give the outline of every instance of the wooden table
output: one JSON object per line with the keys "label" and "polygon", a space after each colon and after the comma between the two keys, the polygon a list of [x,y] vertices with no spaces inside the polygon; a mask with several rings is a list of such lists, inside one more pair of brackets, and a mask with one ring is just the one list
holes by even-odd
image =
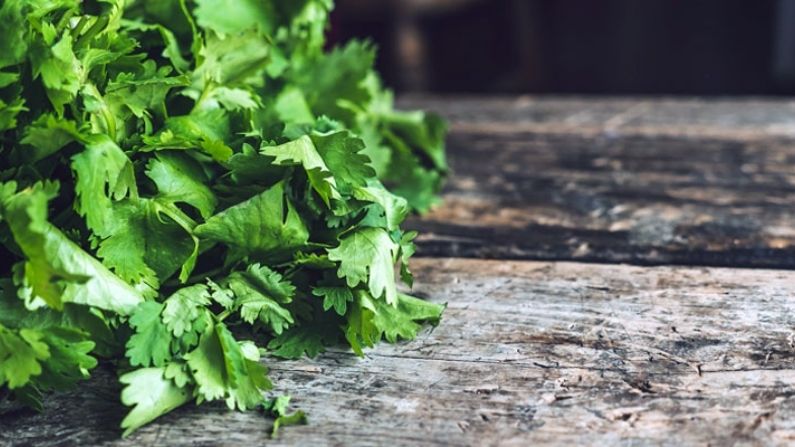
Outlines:
{"label": "wooden table", "polygon": [[279,390],[293,394],[295,404],[309,413],[310,425],[283,429],[277,440],[269,440],[269,421],[256,413],[229,413],[221,405],[187,406],[119,441],[116,427],[125,410],[117,403],[119,388],[109,371],[98,369],[95,379],[75,392],[51,397],[45,413],[8,415],[0,419],[0,444],[225,445],[533,445],[538,443],[607,445],[743,445],[795,443],[795,271],[795,102],[760,100],[681,100],[542,98],[454,99],[403,98],[402,105],[434,109],[451,119],[450,156],[454,174],[446,189],[444,205],[409,226],[423,231],[413,268],[417,276],[414,293],[449,305],[442,324],[410,343],[378,346],[360,360],[345,350],[333,350],[313,360],[267,362]]}

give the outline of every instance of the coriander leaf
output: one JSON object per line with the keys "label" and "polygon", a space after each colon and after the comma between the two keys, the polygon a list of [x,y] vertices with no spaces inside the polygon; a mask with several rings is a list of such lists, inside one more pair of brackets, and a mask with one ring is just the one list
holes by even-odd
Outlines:
{"label": "coriander leaf", "polygon": [[198,6],[195,11],[197,22],[201,27],[212,30],[220,34],[232,34],[248,30],[255,27],[266,34],[272,32],[274,25],[272,21],[275,15],[274,5],[269,1],[264,2],[253,0],[197,0]]}
{"label": "coriander leaf", "polygon": [[33,77],[41,77],[48,97],[59,115],[63,115],[64,105],[74,100],[81,86],[84,74],[82,65],[73,52],[72,37],[66,31],[57,43],[48,48],[39,48],[31,53],[31,59],[33,63]]}
{"label": "coriander leaf", "polygon": [[169,117],[166,121],[164,129],[158,135],[144,138],[148,150],[176,149],[189,150],[198,148],[218,162],[226,162],[234,152],[224,141],[229,138],[229,118],[223,110],[217,109],[198,109],[187,115]]}
{"label": "coriander leaf", "polygon": [[318,328],[304,327],[297,327],[286,331],[278,335],[269,342],[268,347],[272,355],[287,359],[296,359],[301,357],[305,354],[309,357],[314,357],[321,352],[325,352],[325,345],[324,340],[328,339],[328,334],[323,330]]}
{"label": "coriander leaf", "polygon": [[189,69],[189,64],[182,55],[179,42],[174,32],[164,26],[155,24],[148,24],[137,21],[123,20],[122,23],[125,28],[129,30],[151,31],[155,31],[159,33],[165,45],[162,55],[168,59],[177,70],[182,73]]}
{"label": "coriander leaf", "polygon": [[225,356],[214,326],[209,326],[201,337],[198,346],[184,357],[191,371],[197,386],[197,392],[201,399],[209,401],[216,400],[224,397],[227,388],[228,374],[225,367]]}
{"label": "coriander leaf", "polygon": [[250,356],[251,350],[244,350],[240,343],[236,341],[224,324],[218,324],[215,328],[224,351],[228,378],[227,395],[226,401],[228,408],[244,410],[251,409],[261,404],[264,399],[261,392],[271,389],[272,385],[266,376],[266,369],[259,362],[259,354],[254,349],[255,357]]}
{"label": "coriander leaf", "polygon": [[208,278],[207,281],[209,287],[211,291],[211,296],[212,300],[219,304],[225,309],[231,309],[234,305],[234,294],[230,290],[223,288]]}
{"label": "coriander leaf", "polygon": [[164,377],[167,379],[173,380],[174,384],[181,388],[185,388],[192,379],[187,369],[187,364],[180,361],[171,361],[165,366]]}
{"label": "coriander leaf", "polygon": [[337,248],[327,250],[329,259],[333,261],[339,261],[338,277],[345,278],[349,287],[355,287],[361,283],[367,283],[369,290],[374,297],[385,296],[386,302],[393,306],[397,300],[397,293],[394,272],[395,258],[397,254],[398,245],[394,243],[386,231],[379,228],[364,228],[341,240]]}
{"label": "coriander leaf", "polygon": [[113,216],[113,201],[122,199],[129,194],[133,197],[137,197],[137,188],[131,162],[124,152],[109,138],[104,135],[96,135],[87,139],[85,149],[80,153],[74,156],[72,160],[72,168],[77,179],[75,186],[77,211],[86,218],[87,225],[97,234],[101,236],[108,236]]}
{"label": "coriander leaf", "polygon": [[153,366],[159,367],[164,366],[171,357],[170,347],[172,340],[171,334],[161,318],[161,313],[164,308],[163,304],[151,301],[147,301],[139,305],[130,318],[130,326],[134,328],[135,332],[130,338],[126,345],[127,349],[126,353],[131,365],[144,367]]}
{"label": "coriander leaf", "polygon": [[205,107],[215,107],[217,104],[230,111],[247,110],[257,109],[260,106],[258,96],[247,90],[240,88],[215,87],[211,91],[205,98]]}
{"label": "coriander leaf", "polygon": [[40,390],[64,390],[72,387],[77,382],[88,377],[88,371],[97,366],[97,360],[90,355],[96,344],[87,338],[87,334],[77,329],[68,327],[49,327],[40,329],[43,336],[42,340],[49,347],[50,357],[43,362],[43,371],[41,377],[35,381]]}
{"label": "coriander leaf", "polygon": [[136,285],[144,285],[155,291],[159,286],[159,280],[156,272],[146,263],[147,248],[150,244],[149,240],[156,234],[151,232],[147,220],[147,212],[144,202],[119,202],[113,206],[113,211],[109,216],[106,224],[107,232],[110,236],[100,241],[97,256],[102,259],[103,264],[109,268],[124,281]]}
{"label": "coriander leaf", "polygon": [[387,139],[392,147],[392,156],[390,165],[383,180],[393,193],[406,199],[412,208],[421,213],[426,212],[439,201],[436,193],[441,187],[444,178],[440,171],[425,167],[417,156],[399,139],[387,133]]}
{"label": "coriander leaf", "polygon": [[48,345],[40,340],[43,336],[40,332],[28,329],[22,329],[18,332],[14,332],[0,325],[0,385],[7,384],[10,389],[18,388],[28,383],[31,378],[42,373],[41,363],[50,357]]}
{"label": "coriander leaf", "polygon": [[251,324],[258,320],[272,329],[274,333],[281,334],[283,330],[295,322],[289,310],[279,305],[291,302],[295,291],[295,287],[283,279],[281,275],[266,267],[255,264],[248,268],[247,272],[236,272],[229,276],[228,287],[234,294],[236,298],[235,305],[239,307],[242,319]]}
{"label": "coriander leaf", "polygon": [[143,368],[122,375],[119,380],[122,384],[126,385],[121,394],[121,399],[124,404],[133,408],[123,420],[121,426],[124,430],[123,436],[127,436],[135,430],[160,416],[169,412],[187,402],[190,398],[190,391],[175,384],[172,380],[165,378],[163,368]]}
{"label": "coriander leaf", "polygon": [[443,172],[447,169],[444,146],[444,142],[446,131],[446,124],[438,115],[418,111],[410,112],[402,112],[391,110],[381,116],[382,122],[388,129],[390,134],[399,139],[414,151],[425,155],[432,161],[433,167]]}
{"label": "coriander leaf", "polygon": [[253,408],[263,401],[261,392],[272,387],[265,375],[266,371],[258,362],[258,355],[252,358],[250,350],[245,350],[235,339],[223,323],[216,323],[204,332],[197,348],[185,356],[198,387],[198,391],[202,399],[211,400],[224,399],[231,410],[237,408],[243,410]]}
{"label": "coriander leaf", "polygon": [[33,122],[25,128],[25,135],[19,142],[29,145],[33,147],[33,152],[25,157],[30,162],[35,162],[47,157],[55,153],[69,143],[81,139],[81,135],[74,121],[62,118],[58,118],[51,114],[43,114]]}
{"label": "coriander leaf", "polygon": [[17,126],[17,122],[16,118],[18,114],[27,110],[25,106],[25,101],[21,98],[16,98],[12,102],[8,103],[0,99],[0,131],[3,131],[16,128]]}
{"label": "coriander leaf", "polygon": [[355,188],[353,194],[356,199],[371,202],[380,206],[383,211],[386,222],[386,228],[390,231],[397,230],[408,214],[409,210],[407,201],[403,198],[391,193],[380,184],[375,183],[369,186]]}
{"label": "coriander leaf", "polygon": [[206,307],[210,305],[210,294],[206,286],[202,284],[195,285],[181,288],[165,300],[165,305],[162,311],[162,320],[168,330],[177,338],[181,337],[186,333],[192,331],[195,321],[206,311]]}
{"label": "coriander leaf", "polygon": [[306,244],[309,236],[308,230],[301,218],[284,194],[284,187],[282,183],[277,184],[250,199],[231,207],[211,217],[204,223],[195,228],[194,232],[199,238],[226,243],[250,254],[264,255],[294,250]]}
{"label": "coriander leaf", "polygon": [[346,287],[316,287],[312,289],[312,294],[319,297],[323,297],[323,310],[327,311],[332,308],[334,308],[335,312],[341,316],[345,316],[347,309],[347,303],[354,300],[353,294],[350,289]]}
{"label": "coriander leaf", "polygon": [[364,355],[363,350],[364,347],[373,347],[377,342],[381,340],[383,331],[376,326],[373,320],[374,314],[376,310],[373,304],[373,300],[366,296],[366,292],[360,290],[356,292],[357,298],[349,307],[349,310],[346,316],[347,324],[345,331],[345,337],[355,354],[361,357]]}
{"label": "coriander leaf", "polygon": [[366,185],[368,180],[375,176],[375,171],[370,165],[370,158],[361,153],[365,147],[362,140],[353,136],[347,130],[328,134],[313,134],[311,138],[318,152],[340,185],[346,192],[352,187],[362,187]]}
{"label": "coriander leaf", "polygon": [[282,395],[270,400],[268,400],[262,404],[263,410],[269,413],[275,418],[271,435],[272,437],[276,437],[279,429],[282,426],[306,424],[308,420],[304,412],[299,410],[289,414],[287,410],[290,400],[290,396]]}
{"label": "coriander leaf", "polygon": [[[153,61],[146,61],[140,68],[139,73],[121,73],[114,79],[109,82],[105,90],[105,101],[110,104],[116,115],[121,116],[132,114],[140,119],[150,115],[164,116],[166,111],[162,108],[167,95],[172,89],[189,85],[189,79],[185,76],[169,76],[171,70],[167,67],[158,68]],[[124,109],[130,110],[127,113]]]}
{"label": "coriander leaf", "polygon": [[360,290],[347,316],[348,324],[345,335],[354,352],[358,355],[363,355],[362,347],[371,347],[383,337],[389,342],[394,343],[400,338],[409,340],[415,338],[423,322],[438,323],[445,306],[427,302],[401,293],[397,297],[397,306],[392,306],[380,300],[374,299],[365,292]]}
{"label": "coriander leaf", "polygon": [[409,268],[409,259],[414,255],[416,248],[413,242],[418,233],[415,231],[409,231],[411,232],[404,233],[400,241],[400,254],[401,266],[400,268],[401,280],[411,288],[413,285],[413,275]]}
{"label": "coriander leaf", "polygon": [[166,200],[156,199],[140,200],[144,206],[145,216],[148,228],[146,248],[146,262],[157,272],[159,277],[164,278],[171,276],[176,270],[182,268],[179,277],[181,282],[185,282],[195,266],[199,253],[199,240],[192,230],[197,226],[195,222],[172,203]]}
{"label": "coriander leaf", "polygon": [[299,89],[292,86],[288,86],[279,94],[275,101],[274,106],[276,112],[281,120],[288,123],[311,123],[316,120],[307,103],[303,92]]}
{"label": "coriander leaf", "polygon": [[360,105],[365,104],[370,100],[371,95],[364,82],[371,70],[375,56],[374,49],[370,44],[358,42],[351,42],[343,47],[334,49],[329,53],[313,59],[293,74],[295,83],[306,93],[306,98],[315,116],[326,115],[350,124],[354,119],[354,114],[346,107],[341,104],[340,98],[344,98],[345,102]]}
{"label": "coriander leaf", "polygon": [[[414,339],[422,326],[418,323],[425,322],[438,323],[445,306],[425,301],[403,294],[398,294],[397,306],[390,306],[378,300],[371,300],[367,305],[373,312],[373,323],[390,343],[394,343],[400,338],[409,340]],[[361,299],[370,300],[366,295],[360,295]]]}
{"label": "coriander leaf", "polygon": [[203,218],[209,218],[214,212],[217,202],[215,195],[205,183],[207,179],[199,164],[189,157],[178,153],[162,151],[147,164],[147,176],[154,181],[161,196],[172,202],[180,202],[188,204],[197,209]]}
{"label": "coriander leaf", "polygon": [[23,11],[27,5],[25,1],[19,0],[6,0],[0,8],[0,21],[4,24],[0,29],[0,68],[11,66],[19,63],[24,60],[28,45],[27,34],[27,25]]}
{"label": "coriander leaf", "polygon": [[66,302],[89,305],[127,315],[143,300],[139,293],[112,273],[96,259],[87,253],[46,220],[47,206],[48,200],[55,195],[54,188],[41,186],[24,190],[4,200],[2,215],[9,226],[14,239],[26,257],[24,277],[34,296],[40,298],[53,308],[61,309]]}
{"label": "coriander leaf", "polygon": [[261,85],[262,81],[260,76],[267,63],[270,52],[270,46],[265,38],[259,33],[253,30],[248,30],[221,37],[212,32],[206,36],[205,44],[200,53],[202,61],[193,73],[192,95],[198,101],[196,109],[202,108],[202,93],[211,91],[215,85],[230,87],[253,86]]}
{"label": "coriander leaf", "polygon": [[278,165],[301,165],[305,170],[312,186],[327,206],[331,205],[329,200],[340,198],[335,180],[322,157],[318,152],[310,136],[305,135],[295,140],[278,146],[268,146],[261,148],[260,152],[264,155],[275,157],[274,163]]}

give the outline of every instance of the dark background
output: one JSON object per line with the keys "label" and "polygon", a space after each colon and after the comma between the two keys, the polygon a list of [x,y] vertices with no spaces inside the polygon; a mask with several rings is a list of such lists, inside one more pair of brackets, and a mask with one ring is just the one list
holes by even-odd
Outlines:
{"label": "dark background", "polygon": [[424,91],[448,93],[662,94],[672,95],[792,95],[795,91],[795,0],[338,0],[330,34],[334,43],[353,37],[367,37],[379,45],[378,68],[388,84],[399,91]]}

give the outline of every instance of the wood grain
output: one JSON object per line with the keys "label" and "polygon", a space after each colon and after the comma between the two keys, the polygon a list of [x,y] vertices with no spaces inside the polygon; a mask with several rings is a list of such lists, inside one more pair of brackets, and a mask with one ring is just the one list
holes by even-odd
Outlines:
{"label": "wood grain", "polygon": [[521,98],[513,100],[487,99],[406,100],[404,106],[435,109],[450,119],[449,153],[453,174],[444,192],[444,203],[424,218],[411,220],[409,226],[421,232],[419,254],[427,256],[473,257],[631,263],[643,265],[670,264],[789,268],[795,265],[795,101],[600,100]]}
{"label": "wood grain", "polygon": [[413,342],[379,346],[361,360],[339,349],[312,360],[267,363],[279,389],[293,394],[296,405],[310,412],[311,425],[285,428],[276,440],[268,439],[269,422],[259,414],[227,412],[222,406],[185,407],[142,429],[127,440],[119,440],[115,427],[124,411],[116,402],[119,390],[106,370],[78,392],[52,397],[43,415],[15,414],[0,417],[0,445],[252,445],[270,443],[279,445],[533,445],[540,442],[561,445],[782,445],[795,443],[795,378],[793,332],[795,325],[795,272],[717,268],[643,267],[573,263],[488,261],[453,259],[419,259],[412,264],[419,277],[414,292],[449,305],[442,324]]}

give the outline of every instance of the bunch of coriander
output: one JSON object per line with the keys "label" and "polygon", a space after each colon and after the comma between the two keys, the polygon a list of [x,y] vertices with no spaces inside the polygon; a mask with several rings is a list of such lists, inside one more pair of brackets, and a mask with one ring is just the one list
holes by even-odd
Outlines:
{"label": "bunch of coriander", "polygon": [[124,388],[120,400],[132,408],[122,424],[126,434],[186,402],[223,401],[232,409],[248,410],[263,405],[270,385],[261,355],[289,358],[318,354],[328,345],[345,342],[358,354],[379,340],[413,339],[423,321],[437,322],[443,308],[398,292],[395,277],[412,284],[407,262],[413,251],[413,233],[400,230],[407,213],[431,207],[445,172],[443,121],[430,114],[397,112],[373,70],[374,48],[358,41],[325,52],[323,39],[332,0],[1,0],[0,7],[0,396],[39,409],[46,392],[68,388],[85,378],[101,359],[117,367]]}

